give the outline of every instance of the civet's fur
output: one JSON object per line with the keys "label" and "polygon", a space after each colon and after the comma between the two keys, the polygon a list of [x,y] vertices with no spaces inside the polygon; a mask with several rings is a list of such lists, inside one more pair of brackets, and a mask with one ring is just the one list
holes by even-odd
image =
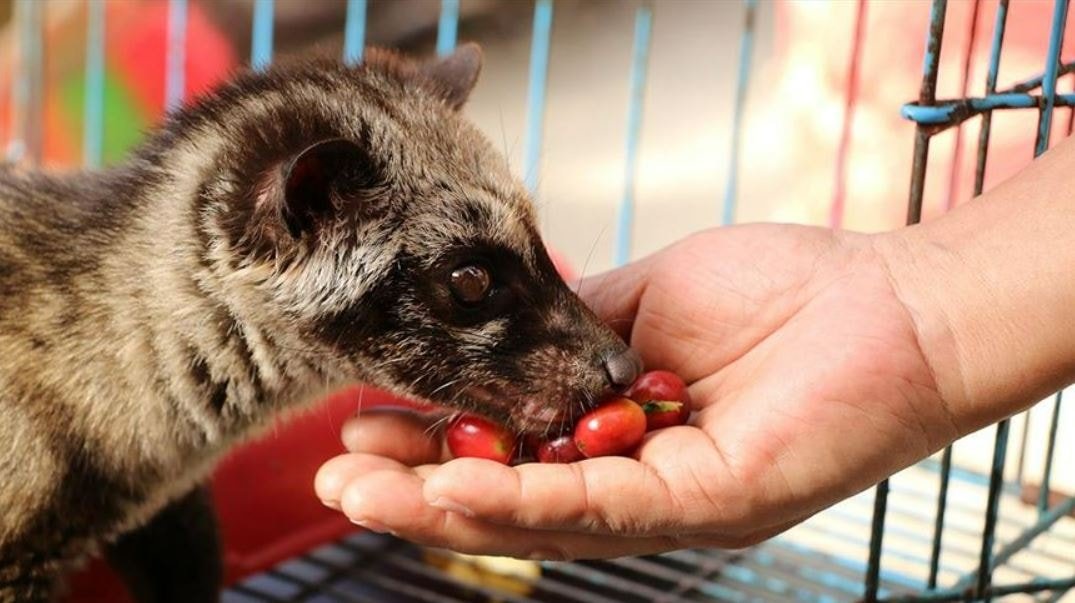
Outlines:
{"label": "civet's fur", "polygon": [[[151,558],[166,548],[135,529],[148,524],[162,532],[212,533],[211,519],[194,511],[198,484],[225,450],[276,415],[338,384],[359,379],[404,394],[490,415],[525,431],[542,430],[610,386],[603,360],[626,347],[588,312],[557,276],[538,236],[529,197],[485,139],[459,113],[481,66],[479,51],[470,45],[438,63],[421,65],[375,51],[356,69],[327,64],[276,67],[262,74],[245,74],[169,118],[124,164],[105,171],[55,175],[0,168],[0,539],[0,602],[48,599],[64,569],[105,542],[123,573],[135,576],[133,589],[147,599],[193,601],[214,594],[178,594],[127,567],[146,559],[169,568],[182,563]],[[491,268],[498,287],[494,302],[471,311],[454,304],[444,281],[453,267],[476,260]]]}

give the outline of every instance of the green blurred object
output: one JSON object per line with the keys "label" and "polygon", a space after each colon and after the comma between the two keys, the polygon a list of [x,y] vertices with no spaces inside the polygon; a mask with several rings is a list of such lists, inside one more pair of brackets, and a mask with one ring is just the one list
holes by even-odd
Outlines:
{"label": "green blurred object", "polygon": [[[106,71],[104,82],[104,124],[103,155],[104,163],[109,164],[121,160],[129,149],[136,145],[150,124],[148,119],[139,109],[129,90],[118,83],[118,79],[113,73]],[[77,137],[82,137],[83,110],[86,82],[84,75],[69,77],[62,82],[61,101],[66,122],[79,125]]]}

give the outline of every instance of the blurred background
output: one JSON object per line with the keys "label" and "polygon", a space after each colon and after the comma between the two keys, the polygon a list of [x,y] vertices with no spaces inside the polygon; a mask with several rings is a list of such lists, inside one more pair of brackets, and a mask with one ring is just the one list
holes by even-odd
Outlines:
{"label": "blurred background", "polygon": [[[555,0],[538,153],[528,157],[534,106],[528,98],[535,6],[530,0],[462,0],[458,5],[458,40],[480,42],[486,54],[483,75],[465,111],[532,185],[546,240],[579,271],[589,274],[614,267],[618,209],[629,189],[634,205],[628,257],[640,257],[694,231],[721,225],[729,213],[735,222],[777,221],[881,231],[904,224],[915,126],[900,117],[900,106],[918,97],[930,5],[924,0],[770,0],[756,3],[745,79],[739,80],[747,4],[732,0],[659,0],[652,3],[652,31],[641,103],[636,168],[628,169],[630,87],[637,12],[642,3],[631,0]],[[0,142],[11,160],[65,169],[83,165],[88,2],[84,0],[0,0]],[[105,3],[103,164],[118,162],[165,111],[169,4],[162,0],[109,0]],[[195,97],[250,62],[256,0],[188,0],[183,96]],[[936,96],[941,99],[983,94],[997,0],[950,0]],[[274,0],[273,55],[341,55],[344,43],[345,0]],[[924,220],[971,198],[979,119],[933,137],[926,181]],[[433,55],[444,4],[439,0],[368,0],[365,42],[423,56]],[[1046,0],[1012,1],[997,85],[1002,89],[1043,71],[1053,4]],[[1008,514],[1033,517],[1016,499],[1036,497],[1034,476],[1042,474],[1052,404],[1015,418],[1005,475],[1020,475]],[[1031,161],[1037,111],[996,111],[984,188],[993,187]],[[1075,421],[1069,404],[1059,420],[1053,484],[1058,492],[1075,493]],[[958,443],[953,462],[969,476],[988,474],[992,457],[992,428]],[[826,549],[845,547],[826,535],[839,530],[839,513],[818,517],[819,528],[797,530],[785,538],[804,546]],[[936,476],[928,471],[904,476],[910,493],[925,497],[936,490]],[[15,17],[15,7],[39,10],[37,47]],[[1063,107],[1053,120],[1053,142],[1071,133],[1072,111]],[[736,94],[744,98],[738,155],[732,141]],[[959,491],[969,509],[981,509],[986,494],[979,488]],[[870,492],[844,505],[850,515],[868,513]],[[1052,557],[1075,560],[1075,540],[1066,540]],[[727,194],[733,156],[739,160],[733,206]],[[898,555],[893,564],[917,577],[924,569]],[[844,553],[864,560],[863,540]],[[977,540],[978,520],[969,520],[966,537]],[[1075,81],[1064,77],[1058,90],[1071,91]],[[924,524],[911,521],[904,529],[913,533]],[[1075,34],[1069,29],[1064,48],[1070,48]],[[951,577],[964,568],[953,560]]]}

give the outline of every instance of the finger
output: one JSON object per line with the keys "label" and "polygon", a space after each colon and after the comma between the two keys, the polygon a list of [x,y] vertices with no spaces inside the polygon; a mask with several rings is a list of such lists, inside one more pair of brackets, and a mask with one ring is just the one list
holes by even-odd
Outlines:
{"label": "finger", "polygon": [[640,459],[607,456],[569,464],[531,464],[509,467],[477,459],[457,459],[431,471],[424,486],[424,498],[433,506],[503,525],[631,536],[680,531],[719,531],[736,534],[768,525],[754,517],[740,487],[733,481],[721,455],[714,450],[713,443],[701,430],[691,427],[668,428],[650,437],[640,451]]}
{"label": "finger", "polygon": [[599,558],[666,551],[684,546],[678,538],[667,536],[636,538],[601,537],[577,533],[534,530],[491,524],[429,506],[422,497],[422,479],[411,471],[387,469],[362,475],[346,488],[342,501],[342,509],[355,523],[372,530],[391,533],[418,544],[449,549],[464,553],[509,556],[521,558],[562,560],[582,558]]}
{"label": "finger", "polygon": [[387,469],[404,469],[405,466],[389,458],[367,454],[351,453],[337,456],[323,464],[319,469],[315,477],[315,490],[318,496],[325,505],[339,510],[343,491],[346,486],[362,475],[375,471]]}
{"label": "finger", "polygon": [[640,260],[617,269],[583,279],[578,285],[577,290],[580,297],[602,321],[607,324],[624,339],[628,341],[641,297],[645,289],[649,274],[650,261]]}
{"label": "finger", "polygon": [[438,432],[434,427],[436,420],[434,416],[420,414],[409,411],[384,409],[367,411],[348,419],[342,429],[341,437],[345,446],[349,451],[367,453],[391,458],[410,466],[435,462],[442,459],[442,443]]}
{"label": "finger", "polygon": [[603,558],[657,553],[684,548],[705,546],[709,547],[738,548],[759,542],[788,528],[791,524],[765,530],[745,536],[725,536],[720,534],[664,535],[629,537],[587,534],[567,531],[537,530],[494,524],[426,505],[422,496],[422,479],[410,471],[389,469],[365,474],[348,487],[343,497],[343,509],[355,523],[377,531],[388,532],[418,544],[449,549],[464,553],[508,556],[521,558],[559,560]]}

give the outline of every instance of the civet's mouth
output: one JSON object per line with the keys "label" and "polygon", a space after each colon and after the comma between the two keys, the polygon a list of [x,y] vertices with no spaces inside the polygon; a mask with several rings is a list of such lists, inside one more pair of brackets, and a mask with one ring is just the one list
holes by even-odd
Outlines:
{"label": "civet's mouth", "polygon": [[501,393],[486,386],[466,388],[464,397],[469,401],[467,412],[480,415],[504,425],[518,435],[537,435],[545,437],[557,436],[571,429],[576,420],[596,404],[596,399],[590,400],[580,392],[578,397],[565,400],[554,400],[537,392],[522,394]]}

